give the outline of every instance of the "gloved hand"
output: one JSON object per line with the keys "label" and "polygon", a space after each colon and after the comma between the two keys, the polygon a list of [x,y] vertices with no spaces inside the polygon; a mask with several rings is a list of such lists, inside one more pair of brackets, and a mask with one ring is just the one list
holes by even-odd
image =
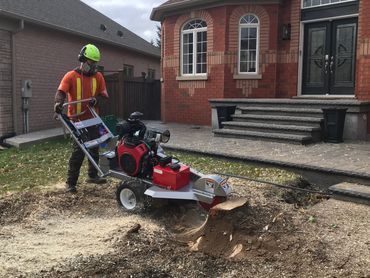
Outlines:
{"label": "gloved hand", "polygon": [[96,98],[94,97],[93,96],[89,102],[89,104],[91,107],[95,107],[93,106],[97,105],[98,102]]}
{"label": "gloved hand", "polygon": [[63,110],[63,103],[59,102],[56,102],[54,105],[54,112],[58,114],[61,114]]}

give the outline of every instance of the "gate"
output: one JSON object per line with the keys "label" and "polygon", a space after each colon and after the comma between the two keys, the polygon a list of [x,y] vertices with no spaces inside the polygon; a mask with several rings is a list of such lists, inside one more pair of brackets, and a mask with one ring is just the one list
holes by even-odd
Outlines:
{"label": "gate", "polygon": [[124,78],[123,72],[119,72],[105,76],[106,85],[109,96],[109,100],[104,103],[100,106],[101,114],[103,116],[108,115],[112,115],[122,119],[127,119],[132,112],[139,111],[144,114],[143,118],[146,120],[160,120],[161,112],[160,105],[161,85],[159,80],[149,80],[142,77],[134,78]]}

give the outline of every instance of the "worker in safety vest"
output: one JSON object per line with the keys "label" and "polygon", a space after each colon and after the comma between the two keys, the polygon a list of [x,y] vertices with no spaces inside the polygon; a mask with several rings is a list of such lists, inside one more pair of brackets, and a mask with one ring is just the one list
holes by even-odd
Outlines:
{"label": "worker in safety vest", "polygon": [[[85,120],[92,117],[87,105],[93,106],[98,113],[98,104],[103,100],[108,98],[105,81],[103,75],[97,71],[97,64],[100,60],[100,51],[95,45],[87,44],[81,50],[77,59],[81,62],[79,67],[66,73],[61,82],[56,93],[55,98],[54,112],[58,114],[62,112],[64,102],[68,96],[68,102],[91,98],[91,102],[86,102],[68,105],[68,116],[73,121]],[[73,142],[73,150],[69,162],[67,182],[67,192],[77,192],[76,187],[82,163],[85,155],[76,142]],[[88,170],[88,178],[85,182],[101,184],[106,182],[106,179],[100,178],[94,166],[89,161]],[[87,127],[89,140],[95,139],[99,137],[99,132],[97,126]],[[93,158],[98,164],[99,158],[99,151],[97,147],[90,150]]]}

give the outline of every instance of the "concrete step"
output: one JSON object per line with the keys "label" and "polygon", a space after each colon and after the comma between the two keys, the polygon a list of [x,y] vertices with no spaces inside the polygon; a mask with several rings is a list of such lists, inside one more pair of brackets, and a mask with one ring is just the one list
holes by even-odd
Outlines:
{"label": "concrete step", "polygon": [[298,108],[314,109],[331,108],[348,108],[347,113],[352,113],[360,111],[367,111],[370,105],[370,102],[362,102],[355,99],[345,99],[341,98],[335,99],[332,98],[328,99],[323,98],[321,99],[306,99],[302,98],[284,99],[268,99],[262,98],[256,99],[240,98],[242,99],[233,98],[228,99],[210,99],[209,101],[212,107],[215,107],[219,105],[226,105],[230,106],[233,105],[243,107],[247,106],[260,107],[272,107],[289,108],[293,107]]}
{"label": "concrete step", "polygon": [[321,129],[318,127],[307,126],[287,125],[282,125],[267,123],[240,122],[238,121],[228,121],[226,122],[222,122],[222,127],[228,129],[252,131],[271,133],[282,133],[287,134],[300,135],[311,136],[314,142],[318,142],[321,141]]}
{"label": "concrete step", "polygon": [[31,145],[47,141],[51,139],[59,138],[64,137],[66,133],[62,127],[57,128],[39,131],[23,134],[13,137],[9,138],[5,140],[5,143],[10,145],[14,147],[21,148]]}
{"label": "concrete step", "polygon": [[272,141],[282,142],[286,142],[298,144],[308,144],[312,143],[313,139],[311,136],[299,135],[279,133],[278,132],[274,133],[262,132],[253,131],[239,130],[223,128],[221,129],[217,129],[213,130],[215,136],[223,137],[236,138],[254,139]]}
{"label": "concrete step", "polygon": [[314,117],[323,118],[323,113],[322,109],[305,108],[291,107],[278,107],[280,106],[269,107],[247,106],[249,107],[243,106],[237,107],[237,111],[238,110],[243,114],[259,114],[276,115],[289,116],[310,117]]}
{"label": "concrete step", "polygon": [[245,114],[233,114],[232,117],[234,121],[242,121],[258,123],[271,123],[281,125],[291,125],[304,126],[317,127],[321,127],[320,123],[321,125],[322,120],[321,118],[313,117],[308,117],[286,116],[269,115],[255,114],[251,114],[253,115]]}
{"label": "concrete step", "polygon": [[334,194],[334,198],[343,200],[348,201],[354,201],[356,202],[365,204],[370,205],[370,186],[352,183],[344,182],[345,183],[340,183],[329,187],[329,191],[333,193]]}

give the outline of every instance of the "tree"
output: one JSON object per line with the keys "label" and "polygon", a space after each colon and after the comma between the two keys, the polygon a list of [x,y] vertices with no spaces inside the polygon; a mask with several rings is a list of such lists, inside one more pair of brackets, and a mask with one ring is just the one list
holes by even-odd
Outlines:
{"label": "tree", "polygon": [[156,39],[156,46],[160,48],[161,48],[161,25],[156,25],[157,30],[156,31],[157,36]]}

